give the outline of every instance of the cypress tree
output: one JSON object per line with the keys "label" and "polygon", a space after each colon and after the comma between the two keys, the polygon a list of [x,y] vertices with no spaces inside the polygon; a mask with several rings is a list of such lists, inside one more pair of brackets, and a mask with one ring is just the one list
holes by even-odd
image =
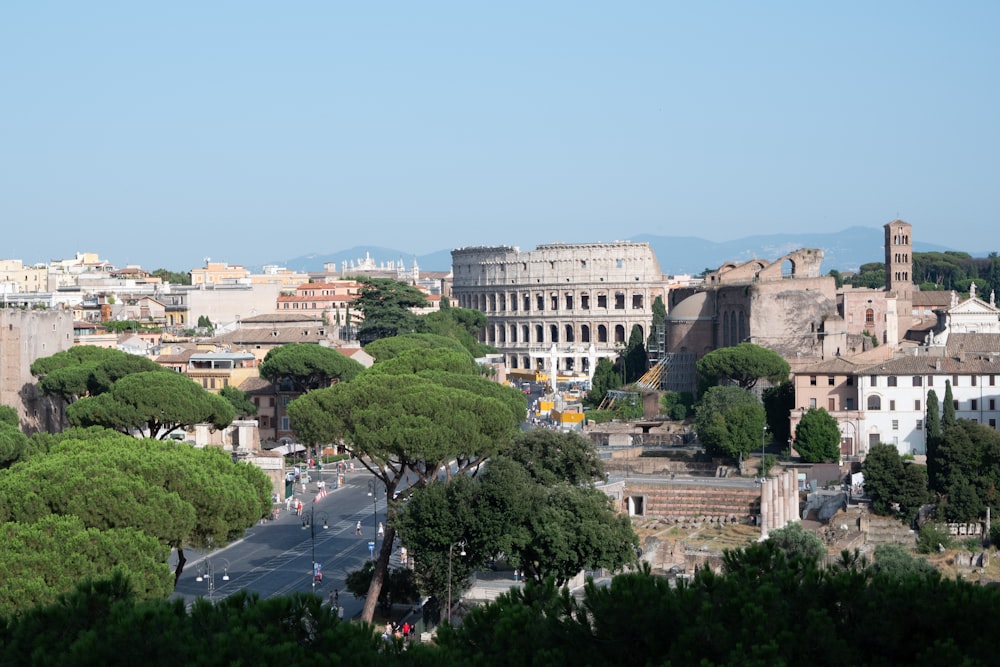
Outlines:
{"label": "cypress tree", "polygon": [[951,384],[949,379],[945,384],[945,392],[942,410],[942,414],[941,425],[942,431],[947,431],[950,427],[954,427],[957,422]]}
{"label": "cypress tree", "polygon": [[934,390],[930,389],[927,394],[926,401],[926,442],[927,470],[929,486],[933,491],[941,492],[939,449],[941,438],[941,421],[938,398]]}

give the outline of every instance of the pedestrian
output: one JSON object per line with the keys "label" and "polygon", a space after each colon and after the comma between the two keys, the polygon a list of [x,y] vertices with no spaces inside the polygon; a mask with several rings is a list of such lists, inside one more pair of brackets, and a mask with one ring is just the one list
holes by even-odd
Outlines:
{"label": "pedestrian", "polygon": [[303,510],[303,504],[301,500],[298,500],[297,505],[297,515],[301,517]]}
{"label": "pedestrian", "polygon": [[407,620],[405,621],[402,627],[402,633],[404,639],[408,639],[411,629],[411,627]]}
{"label": "pedestrian", "polygon": [[341,605],[338,608],[338,618],[339,620],[343,620],[344,616],[344,609]]}
{"label": "pedestrian", "polygon": [[340,607],[339,606],[339,589],[334,589],[332,596],[332,598],[334,606]]}
{"label": "pedestrian", "polygon": [[401,565],[405,566],[407,564],[407,560],[408,556],[406,547],[400,547],[400,559]]}
{"label": "pedestrian", "polygon": [[377,533],[378,537],[384,537],[384,526],[382,522],[378,523]]}
{"label": "pedestrian", "polygon": [[357,536],[361,536],[362,534],[362,525],[360,520],[359,520],[356,525],[355,535]]}

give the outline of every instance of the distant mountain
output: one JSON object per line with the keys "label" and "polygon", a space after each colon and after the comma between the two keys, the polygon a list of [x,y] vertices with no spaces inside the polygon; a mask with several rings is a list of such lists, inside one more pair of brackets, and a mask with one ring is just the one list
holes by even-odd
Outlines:
{"label": "distant mountain", "polygon": [[[696,274],[707,268],[714,270],[727,261],[743,262],[757,258],[774,260],[792,251],[803,248],[819,248],[825,253],[821,271],[825,274],[830,270],[855,271],[864,263],[884,261],[884,230],[880,227],[852,227],[838,232],[758,235],[724,242],[714,242],[695,237],[663,236],[645,234],[629,237],[632,241],[649,243],[656,255],[662,271],[667,274]],[[290,269],[302,271],[322,271],[325,263],[334,263],[339,269],[344,261],[357,263],[369,256],[378,266],[391,261],[402,262],[409,268],[415,259],[422,271],[449,271],[451,267],[451,249],[444,249],[433,253],[415,256],[398,250],[375,246],[358,246],[326,255],[310,254],[287,260],[283,265]],[[917,241],[914,245],[915,252],[942,252],[955,249]],[[521,245],[522,250],[534,249]]]}
{"label": "distant mountain", "polygon": [[[692,237],[673,237],[646,235],[633,236],[630,240],[649,243],[656,255],[662,271],[668,274],[696,274],[707,268],[715,269],[727,261],[748,261],[756,258],[774,260],[792,251],[804,248],[816,248],[825,252],[821,270],[824,274],[830,270],[856,271],[862,264],[885,261],[883,228],[852,227],[839,232],[759,235],[718,243]],[[914,245],[914,252],[948,251],[952,248],[916,241]]]}

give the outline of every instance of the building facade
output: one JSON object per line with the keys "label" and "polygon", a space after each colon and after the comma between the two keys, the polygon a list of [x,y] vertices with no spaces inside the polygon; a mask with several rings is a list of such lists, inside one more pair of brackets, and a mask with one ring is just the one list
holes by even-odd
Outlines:
{"label": "building facade", "polygon": [[645,341],[653,318],[652,305],[656,297],[664,297],[667,281],[649,244],[619,241],[611,243],[542,245],[527,253],[510,246],[460,248],[452,251],[452,299],[457,306],[485,312],[488,322],[480,341],[498,348],[513,375],[523,377],[543,375],[571,380],[589,380],[599,358],[615,358],[629,339],[633,326],[638,326]]}

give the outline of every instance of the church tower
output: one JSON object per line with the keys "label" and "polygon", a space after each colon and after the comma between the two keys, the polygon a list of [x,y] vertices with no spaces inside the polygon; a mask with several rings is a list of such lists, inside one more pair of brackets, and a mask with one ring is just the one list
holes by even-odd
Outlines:
{"label": "church tower", "polygon": [[912,226],[908,223],[897,219],[885,225],[885,257],[886,291],[893,293],[898,299],[912,302],[912,295],[914,290],[912,270]]}
{"label": "church tower", "polygon": [[898,219],[885,225],[886,321],[886,342],[895,346],[906,333],[912,320],[912,305],[914,288],[912,270],[912,225]]}

